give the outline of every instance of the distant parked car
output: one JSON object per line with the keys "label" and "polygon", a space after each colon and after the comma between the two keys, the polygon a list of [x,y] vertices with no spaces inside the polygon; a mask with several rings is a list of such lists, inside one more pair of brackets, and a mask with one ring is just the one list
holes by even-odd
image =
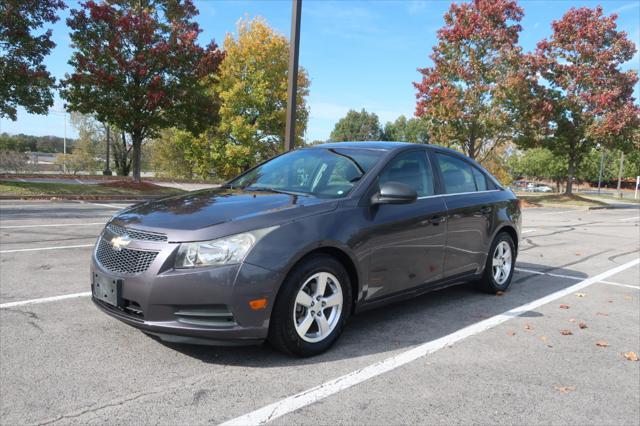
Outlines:
{"label": "distant parked car", "polygon": [[550,187],[546,185],[538,185],[534,187],[533,191],[536,192],[541,192],[546,193],[553,192],[553,189]]}
{"label": "distant parked car", "polygon": [[472,279],[481,289],[493,293],[505,291],[512,280],[521,226],[520,201],[476,162],[454,151],[435,146],[385,142],[329,143],[286,153],[253,168],[218,189],[200,191],[134,206],[112,217],[97,242],[91,264],[92,300],[107,314],[168,342],[233,344],[254,343],[267,339],[278,349],[304,357],[321,353],[335,342],[353,313]]}

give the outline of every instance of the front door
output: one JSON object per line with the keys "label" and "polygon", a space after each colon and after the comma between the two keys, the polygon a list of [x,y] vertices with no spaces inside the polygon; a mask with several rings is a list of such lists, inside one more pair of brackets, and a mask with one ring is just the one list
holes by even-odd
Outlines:
{"label": "front door", "polygon": [[442,196],[435,196],[434,176],[425,150],[420,149],[401,153],[391,160],[379,177],[378,185],[391,181],[403,183],[416,190],[418,198],[414,203],[399,205],[377,205],[370,208],[370,224],[368,232],[371,237],[367,243],[370,252],[367,299],[375,299],[413,288],[443,278],[444,249],[446,240],[446,207]]}

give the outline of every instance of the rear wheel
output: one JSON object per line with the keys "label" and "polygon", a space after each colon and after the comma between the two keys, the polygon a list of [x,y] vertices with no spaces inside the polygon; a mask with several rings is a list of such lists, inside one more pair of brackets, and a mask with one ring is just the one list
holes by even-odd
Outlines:
{"label": "rear wheel", "polygon": [[495,293],[499,291],[506,291],[512,280],[515,264],[515,245],[511,236],[507,232],[503,232],[497,235],[491,246],[487,259],[483,276],[477,283],[481,290],[491,293]]}
{"label": "rear wheel", "polygon": [[348,318],[351,304],[351,287],[348,274],[342,264],[334,258],[326,255],[317,255],[304,260],[293,269],[283,284],[272,313],[269,334],[269,340],[271,344],[282,351],[301,356],[312,356],[327,350],[337,339],[341,333]]}

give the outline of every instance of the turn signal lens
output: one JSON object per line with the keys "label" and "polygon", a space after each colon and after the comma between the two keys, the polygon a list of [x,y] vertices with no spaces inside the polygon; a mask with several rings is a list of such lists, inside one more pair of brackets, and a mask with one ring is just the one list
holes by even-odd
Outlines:
{"label": "turn signal lens", "polygon": [[267,306],[267,299],[265,298],[260,298],[262,299],[258,299],[249,301],[249,304],[252,310],[261,310],[266,308]]}

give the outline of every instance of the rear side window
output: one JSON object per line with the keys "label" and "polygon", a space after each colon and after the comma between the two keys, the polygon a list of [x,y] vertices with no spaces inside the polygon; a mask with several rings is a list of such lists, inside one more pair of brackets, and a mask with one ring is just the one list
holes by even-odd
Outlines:
{"label": "rear side window", "polygon": [[476,186],[478,191],[485,191],[488,189],[487,186],[487,181],[486,177],[481,171],[474,167],[472,167],[472,171],[475,179]]}
{"label": "rear side window", "polygon": [[397,156],[391,161],[380,175],[379,180],[380,185],[387,182],[397,182],[405,184],[414,189],[419,197],[434,195],[434,183],[433,174],[429,163],[427,159],[425,151],[408,151]]}
{"label": "rear side window", "polygon": [[[474,169],[471,165],[464,161],[456,158],[452,156],[436,153],[436,157],[441,171],[444,182],[445,192],[449,194],[471,192],[476,192],[476,181],[474,177]],[[485,190],[486,188],[486,180],[485,182]]]}

